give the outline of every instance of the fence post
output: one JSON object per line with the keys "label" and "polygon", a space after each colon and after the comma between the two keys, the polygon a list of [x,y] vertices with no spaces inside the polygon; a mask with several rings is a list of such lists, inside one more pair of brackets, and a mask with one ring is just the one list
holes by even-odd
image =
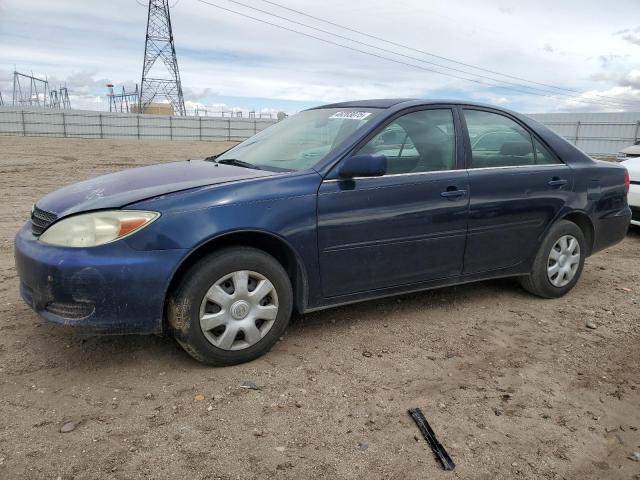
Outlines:
{"label": "fence post", "polygon": [[170,134],[170,140],[173,140],[173,135],[172,116],[169,116],[169,120]]}
{"label": "fence post", "polygon": [[257,132],[257,121],[254,116],[254,136]]}
{"label": "fence post", "polygon": [[574,145],[577,146],[579,139],[579,135],[581,122],[579,121],[577,121],[576,125],[576,129],[575,140]]}
{"label": "fence post", "polygon": [[202,141],[202,117],[200,116],[198,116],[199,120],[199,140]]}
{"label": "fence post", "polygon": [[638,121],[637,121],[635,130],[634,139],[634,144],[640,140],[640,120]]}
{"label": "fence post", "polygon": [[104,138],[103,133],[103,122],[102,115],[100,112],[99,116],[99,120],[100,134],[100,138],[102,139]]}
{"label": "fence post", "polygon": [[64,112],[62,112],[62,118],[63,134],[65,138],[67,137],[66,122],[66,116]]}
{"label": "fence post", "polygon": [[137,122],[137,137],[139,141],[140,139],[140,114],[136,115]]}
{"label": "fence post", "polygon": [[21,112],[22,128],[23,136],[26,136],[26,128],[25,117],[25,113],[23,109]]}
{"label": "fence post", "polygon": [[228,141],[231,141],[231,118],[230,118],[226,121],[228,121]]}

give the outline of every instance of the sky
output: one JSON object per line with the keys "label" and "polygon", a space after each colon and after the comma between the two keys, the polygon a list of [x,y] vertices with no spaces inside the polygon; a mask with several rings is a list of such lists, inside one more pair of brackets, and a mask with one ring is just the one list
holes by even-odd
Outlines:
{"label": "sky", "polygon": [[[187,109],[209,107],[292,113],[315,105],[346,100],[389,97],[448,98],[477,101],[503,106],[528,113],[566,111],[640,111],[640,29],[639,0],[538,0],[534,2],[523,0],[367,0],[272,0],[280,5],[353,29],[349,31],[290,11],[262,0],[180,0],[170,0],[174,39]],[[52,86],[67,85],[73,108],[108,109],[106,83],[132,88],[140,82],[147,13],[144,0],[0,0],[0,90],[6,104],[11,102],[13,69],[48,79]],[[324,39],[320,40],[248,18],[254,17]],[[303,26],[270,16],[270,12],[308,25]],[[395,43],[387,43],[353,32],[354,29]],[[217,8],[212,4],[244,14],[240,15]],[[343,37],[308,28],[312,26]]]}

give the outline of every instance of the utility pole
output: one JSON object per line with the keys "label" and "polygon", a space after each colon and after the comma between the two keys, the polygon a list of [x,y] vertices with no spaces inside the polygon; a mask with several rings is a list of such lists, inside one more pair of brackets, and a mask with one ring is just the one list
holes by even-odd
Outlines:
{"label": "utility pole", "polygon": [[145,113],[146,108],[153,102],[158,103],[165,99],[173,106],[174,114],[185,115],[186,113],[174,43],[169,8],[169,0],[149,0],[148,9],[148,17],[145,46],[145,50],[139,100],[140,104],[140,113]]}

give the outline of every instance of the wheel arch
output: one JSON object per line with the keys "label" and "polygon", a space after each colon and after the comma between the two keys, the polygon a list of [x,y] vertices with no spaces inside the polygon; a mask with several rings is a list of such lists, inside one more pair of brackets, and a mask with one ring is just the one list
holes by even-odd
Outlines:
{"label": "wheel arch", "polygon": [[578,226],[582,230],[587,247],[586,257],[592,253],[595,239],[595,231],[593,223],[590,217],[585,212],[579,211],[571,211],[560,218],[559,220],[565,220],[570,221]]}
{"label": "wheel arch", "polygon": [[283,238],[270,232],[259,230],[237,230],[224,233],[207,240],[191,250],[174,271],[164,293],[164,299],[162,321],[163,331],[167,326],[167,304],[170,294],[186,273],[192,266],[207,255],[223,248],[240,246],[256,248],[274,257],[283,267],[287,273],[292,285],[294,297],[294,308],[300,312],[304,311],[307,303],[308,282],[305,268],[301,258],[294,248]]}

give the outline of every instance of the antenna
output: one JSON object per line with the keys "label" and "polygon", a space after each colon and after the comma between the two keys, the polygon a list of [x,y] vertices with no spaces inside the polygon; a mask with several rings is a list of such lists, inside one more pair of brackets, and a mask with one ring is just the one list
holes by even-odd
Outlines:
{"label": "antenna", "polygon": [[159,103],[166,99],[171,104],[175,114],[186,115],[183,95],[177,61],[171,24],[169,0],[149,0],[148,7],[148,19],[145,46],[145,50],[139,100],[140,104],[140,113],[145,113],[151,103]]}

